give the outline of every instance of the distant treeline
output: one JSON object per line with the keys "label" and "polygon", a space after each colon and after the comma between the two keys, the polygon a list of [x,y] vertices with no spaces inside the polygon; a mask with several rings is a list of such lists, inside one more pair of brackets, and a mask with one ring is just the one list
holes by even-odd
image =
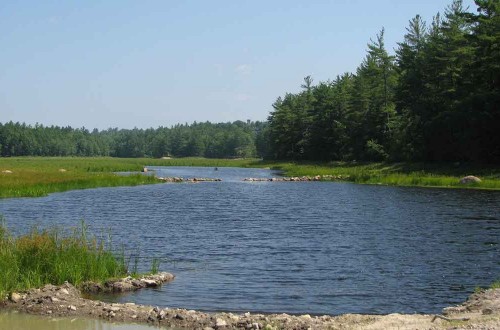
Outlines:
{"label": "distant treeline", "polygon": [[399,160],[500,162],[500,0],[476,0],[477,11],[471,13],[464,10],[462,1],[452,1],[442,16],[436,15],[428,25],[418,15],[410,21],[403,41],[398,44],[395,56],[389,55],[384,45],[384,29],[369,43],[366,56],[354,74],[348,73],[339,76],[332,81],[322,82],[313,86],[311,77],[306,77],[299,93],[290,93],[280,98],[273,104],[274,110],[268,119],[269,125],[264,134],[269,142],[266,154],[268,158],[283,159],[335,160]]}
{"label": "distant treeline", "polygon": [[97,156],[130,157],[197,156],[211,158],[256,157],[256,136],[265,123],[234,121],[236,122],[213,124],[208,122],[179,125],[168,128],[162,127],[155,129],[109,129],[101,131],[95,129],[91,132],[85,128],[78,128],[36,125],[34,126],[10,122],[0,125],[0,156]]}
{"label": "distant treeline", "polygon": [[346,73],[331,80],[314,85],[311,76],[305,77],[301,92],[288,94],[277,99],[267,122],[201,123],[178,125],[170,128],[121,130],[111,129],[103,131],[57,127],[29,126],[12,122],[0,125],[0,156],[38,155],[43,156],[69,155],[88,156],[145,157],[178,156],[230,157],[250,157],[257,156],[272,159],[313,160],[349,160],[378,161],[383,160],[500,162],[500,0],[476,0],[475,13],[464,10],[461,0],[455,0],[446,9],[443,16],[437,14],[428,25],[418,14],[410,21],[403,41],[399,43],[395,55],[390,55],[384,46],[384,29],[368,44],[367,55],[354,73]]}

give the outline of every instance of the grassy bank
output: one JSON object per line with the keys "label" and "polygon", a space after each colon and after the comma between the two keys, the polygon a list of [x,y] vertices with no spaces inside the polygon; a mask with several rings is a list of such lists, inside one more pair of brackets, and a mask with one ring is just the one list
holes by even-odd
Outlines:
{"label": "grassy bank", "polygon": [[9,292],[40,287],[48,283],[58,285],[67,281],[77,286],[85,281],[92,281],[101,282],[111,278],[125,275],[127,271],[123,255],[118,257],[111,252],[111,248],[95,238],[87,238],[86,229],[83,223],[81,228],[77,229],[70,235],[65,235],[60,231],[55,229],[49,230],[43,230],[33,229],[29,234],[18,237],[14,237],[10,235],[3,221],[0,226],[0,300]]}
{"label": "grassy bank", "polygon": [[[341,176],[347,181],[363,184],[378,184],[402,186],[443,187],[455,188],[500,189],[500,167],[492,165],[482,165],[439,163],[374,163],[364,164],[340,162],[318,163],[301,162],[297,163],[285,162],[259,162],[254,165],[260,167],[267,166],[271,168],[281,170],[285,176],[305,176],[326,175]],[[465,185],[459,184],[460,178],[469,175],[479,176],[483,182]]]}
{"label": "grassy bank", "polygon": [[141,171],[145,165],[162,166],[238,166],[245,167],[253,160],[228,160],[193,158],[171,159],[159,159],[139,158],[131,159],[109,158],[104,157],[98,158],[58,157],[13,157],[11,158],[0,158],[0,198],[13,197],[36,197],[45,196],[51,193],[79,189],[101,187],[130,186],[156,183],[160,182],[152,176],[140,175],[120,176],[113,173],[124,171]]}
{"label": "grassy bank", "polygon": [[[481,165],[438,163],[372,163],[366,164],[339,162],[320,163],[304,162],[270,162],[253,159],[216,159],[194,158],[157,159],[143,158],[128,159],[112,158],[42,157],[29,158],[24,157],[15,157],[11,158],[0,158],[0,198],[13,197],[33,197],[44,196],[50,193],[78,189],[101,187],[126,186],[159,183],[153,176],[140,175],[120,176],[113,172],[142,170],[144,166],[171,166],[252,167],[271,168],[281,170],[285,176],[308,176],[325,175],[342,176],[343,180],[363,184],[379,184],[401,186],[441,187],[491,189],[500,190],[500,167],[491,165]],[[469,175],[479,176],[483,182],[464,186],[459,183],[460,178]],[[9,170],[13,173],[2,173]]]}

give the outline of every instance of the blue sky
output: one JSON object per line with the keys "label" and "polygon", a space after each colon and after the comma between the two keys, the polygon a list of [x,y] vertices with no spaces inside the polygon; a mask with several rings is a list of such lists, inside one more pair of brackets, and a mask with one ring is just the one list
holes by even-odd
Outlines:
{"label": "blue sky", "polygon": [[[384,27],[386,45],[390,53],[402,39],[409,20],[418,13],[429,22],[438,11],[442,13],[451,0],[402,0],[260,1],[215,0],[157,1],[29,1],[1,0],[0,8],[0,122],[18,121],[27,123],[104,129],[109,127],[130,128],[145,128],[204,121],[221,122],[240,120],[266,120],[275,99],[287,92],[296,92],[306,75],[312,75],[315,82],[333,79],[339,74],[355,71],[365,55],[368,42]],[[464,5],[474,9],[473,0],[465,0]]]}

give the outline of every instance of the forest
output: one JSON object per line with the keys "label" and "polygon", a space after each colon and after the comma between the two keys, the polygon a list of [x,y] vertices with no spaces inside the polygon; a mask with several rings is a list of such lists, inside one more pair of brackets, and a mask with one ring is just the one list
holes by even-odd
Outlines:
{"label": "forest", "polygon": [[499,163],[500,157],[500,0],[475,0],[476,8],[465,9],[461,0],[454,0],[443,13],[435,15],[429,23],[418,15],[410,20],[403,39],[391,55],[384,45],[384,28],[368,43],[366,55],[354,73],[344,73],[331,80],[315,84],[311,76],[305,77],[299,92],[278,97],[266,122],[196,123],[146,129],[109,129],[101,131],[81,128],[35,125],[11,122],[0,124],[0,156],[99,156],[132,157],[195,156],[213,158],[261,157],[268,159],[329,161],[333,160],[360,161],[461,161],[481,163]]}
{"label": "forest", "polygon": [[369,43],[366,56],[354,74],[348,73],[338,76],[332,81],[321,82],[314,87],[312,77],[306,77],[299,93],[289,93],[277,99],[268,120],[268,126],[264,132],[270,146],[265,152],[268,158],[281,159],[335,160],[352,160],[375,161],[383,160],[500,162],[500,38],[500,0],[476,0],[476,14],[463,8],[462,1],[456,0],[447,7],[442,16],[438,14],[428,24],[418,15],[411,19],[403,40],[399,43],[394,55],[390,55],[384,46],[384,29]]}
{"label": "forest", "polygon": [[114,128],[100,131],[96,129],[90,131],[85,128],[77,128],[53,126],[48,127],[38,124],[34,126],[10,122],[0,125],[0,156],[107,156],[128,158],[149,157],[157,158],[170,156],[181,157],[234,158],[248,158],[256,156],[256,137],[263,128],[264,123],[235,121],[236,122],[213,124],[208,122],[204,123],[180,124],[170,127],[160,127],[156,129],[120,129]]}

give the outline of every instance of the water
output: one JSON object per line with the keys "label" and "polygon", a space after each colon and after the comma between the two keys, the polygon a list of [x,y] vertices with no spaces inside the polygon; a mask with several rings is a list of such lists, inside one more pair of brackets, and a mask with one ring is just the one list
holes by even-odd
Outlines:
{"label": "water", "polygon": [[488,191],[406,188],[322,182],[241,182],[244,177],[271,177],[277,174],[266,170],[223,168],[156,168],[158,176],[213,177],[225,180],[220,182],[170,184],[85,190],[53,194],[45,198],[0,199],[0,213],[4,214],[10,228],[19,233],[25,232],[35,224],[43,225],[77,226],[83,218],[95,234],[111,233],[116,247],[123,245],[127,254],[140,255],[139,268],[147,270],[151,256],[162,258],[161,269],[176,273],[177,279],[157,290],[145,290],[121,296],[105,297],[110,300],[211,311],[246,311],[324,314],[359,313],[438,313],[443,307],[463,301],[478,286],[486,286],[500,277],[500,193]]}
{"label": "water", "polygon": [[46,317],[13,312],[4,312],[0,311],[0,329],[25,330],[31,330],[35,329],[40,330],[60,330],[64,329],[79,330],[146,330],[157,329],[146,325],[130,324],[123,324],[107,322],[99,319],[52,317]]}

